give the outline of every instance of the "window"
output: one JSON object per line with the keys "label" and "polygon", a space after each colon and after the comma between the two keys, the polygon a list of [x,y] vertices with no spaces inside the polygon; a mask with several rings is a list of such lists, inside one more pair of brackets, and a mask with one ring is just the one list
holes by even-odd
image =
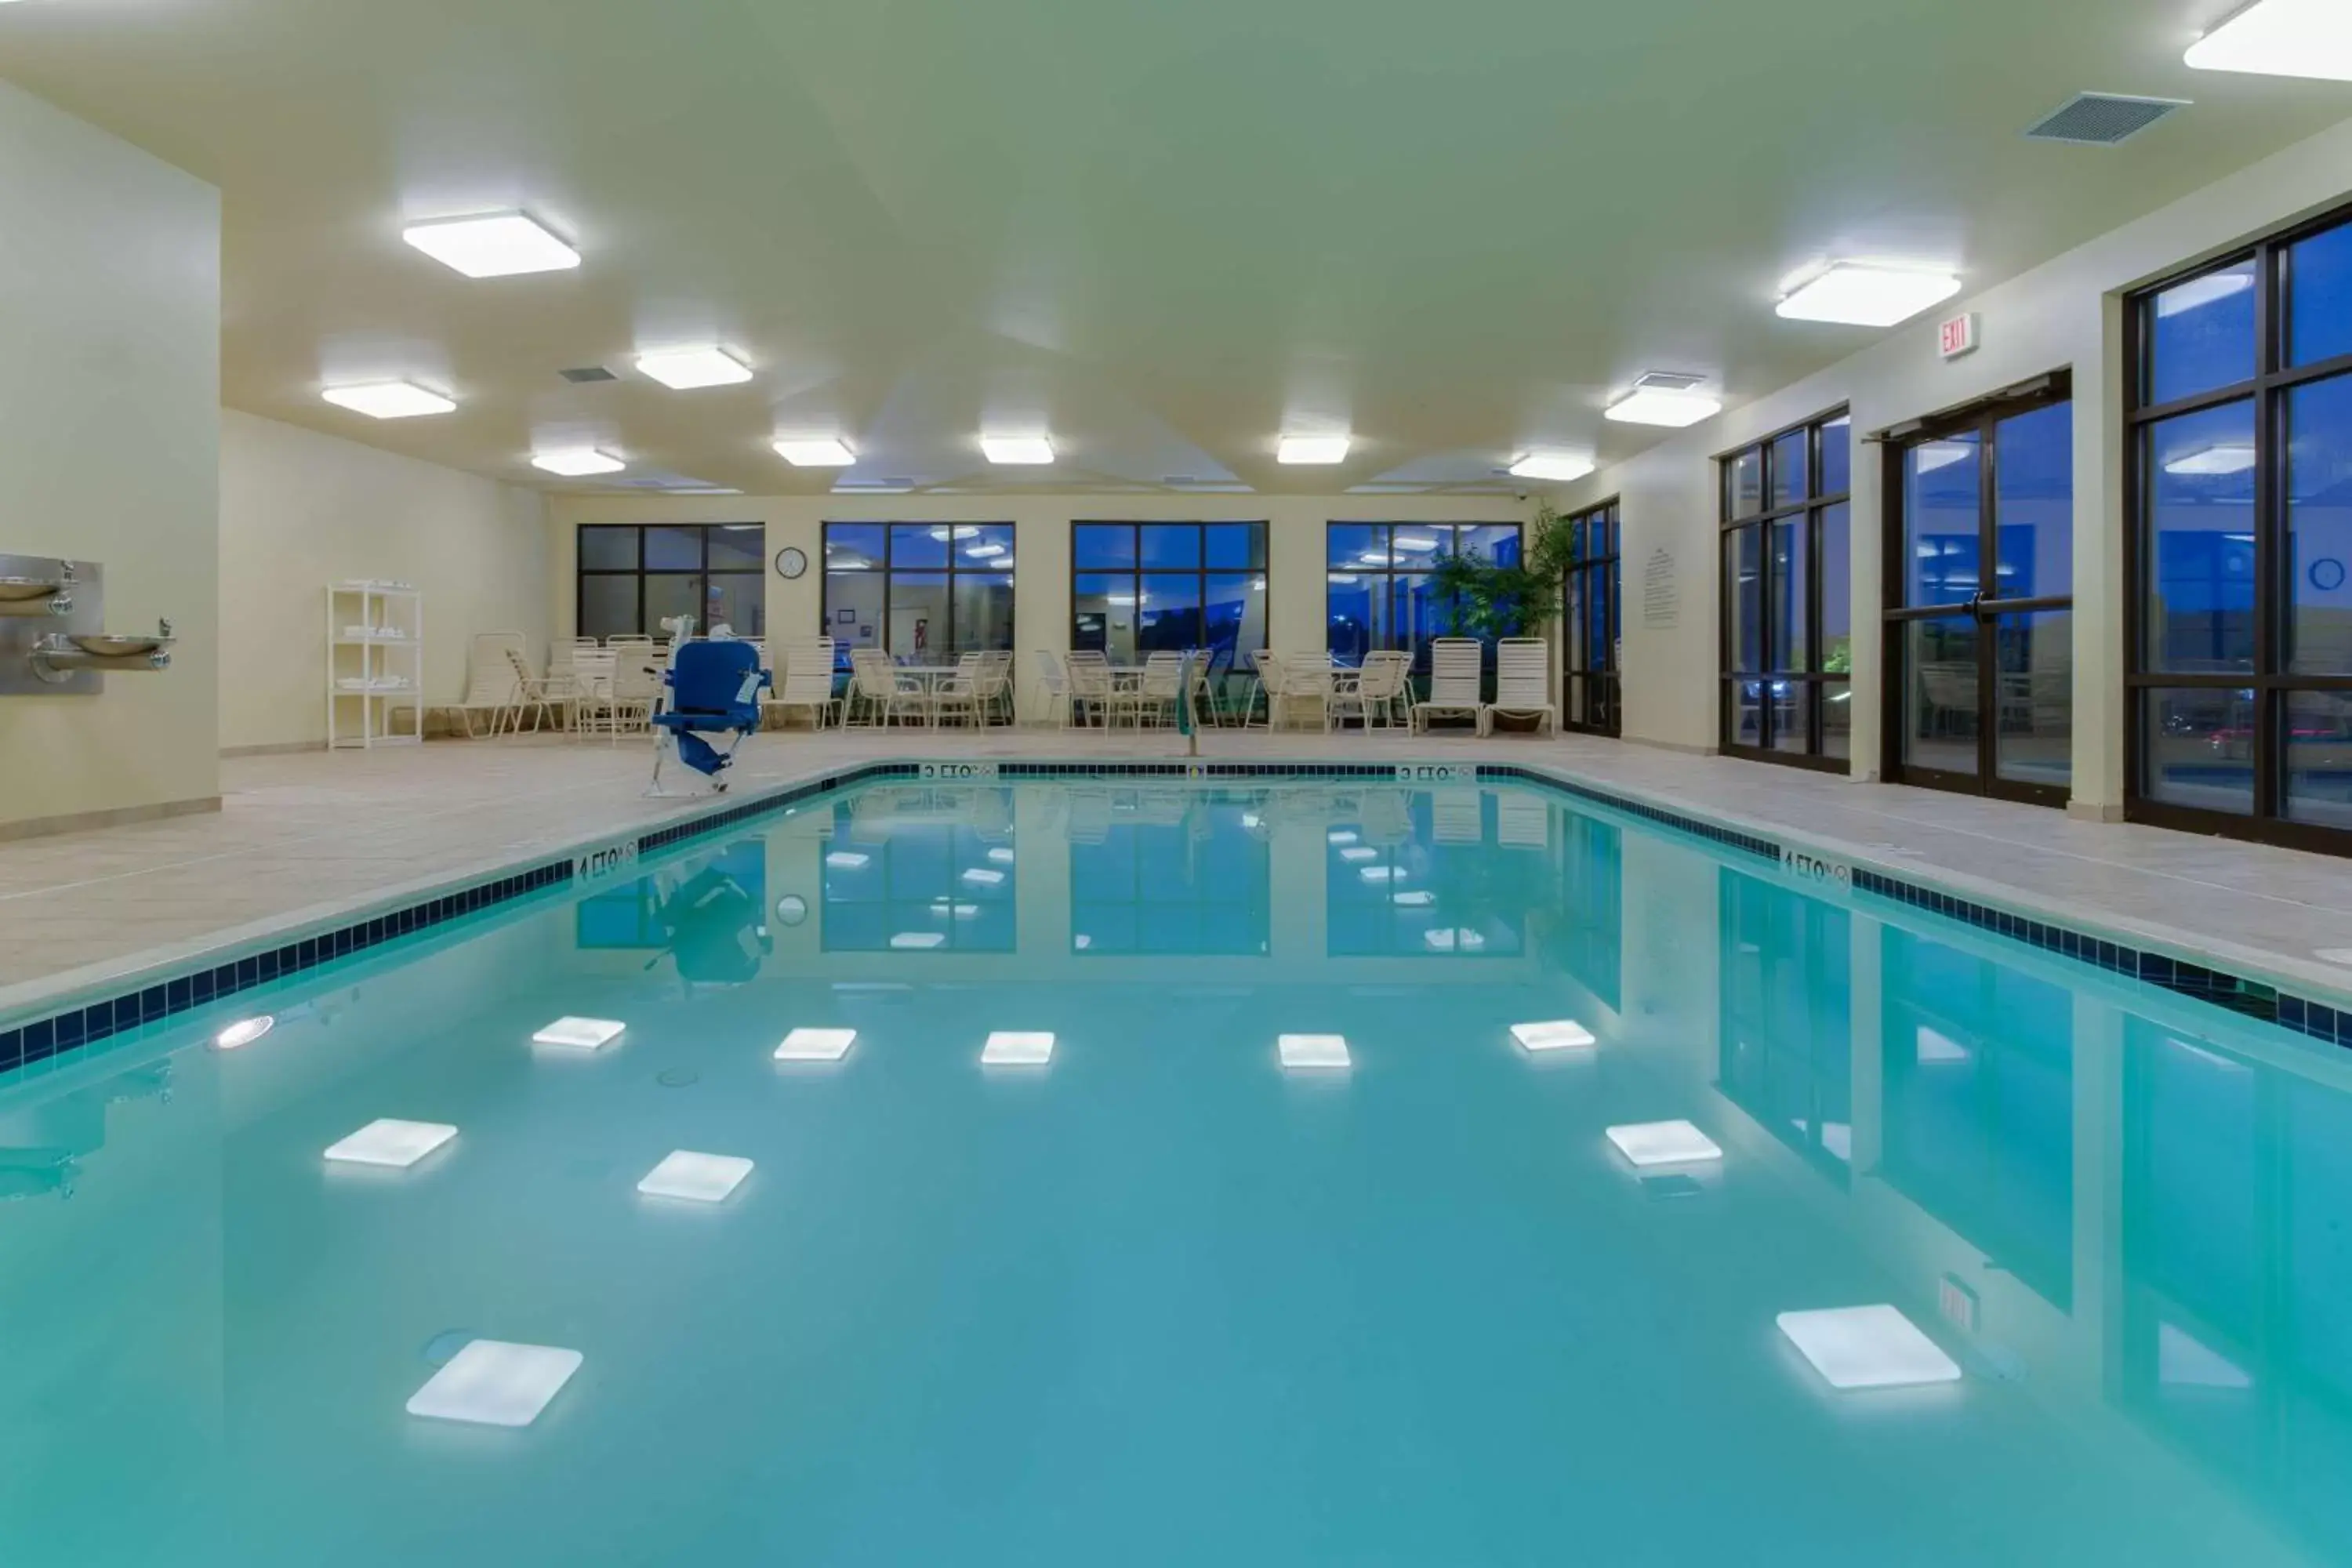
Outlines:
{"label": "window", "polygon": [[837,658],[855,647],[881,647],[897,658],[948,659],[965,652],[1009,650],[1013,647],[1014,530],[1011,523],[830,522],[824,525],[824,631],[836,641]]}
{"label": "window", "polygon": [[1563,649],[1565,709],[1561,717],[1569,728],[1613,737],[1621,732],[1618,651],[1622,630],[1619,505],[1614,500],[1567,520],[1575,543],[1576,563],[1568,570],[1562,602],[1565,628]]}
{"label": "window", "polygon": [[2134,297],[2127,316],[2132,360],[2128,472],[2128,808],[2136,818],[2352,854],[2352,227],[2340,214],[2327,224],[2281,237]]}
{"label": "window", "polygon": [[1841,411],[1799,425],[1720,459],[1722,502],[1722,746],[1727,753],[1842,771],[1851,737],[1850,472],[1851,420]]}
{"label": "window", "polygon": [[1139,663],[1151,652],[1207,649],[1220,679],[1267,644],[1266,523],[1263,522],[1139,522],[1078,521],[1072,524],[1072,649],[1102,650],[1115,666]]}
{"label": "window", "polygon": [[1327,534],[1327,647],[1339,660],[1353,664],[1375,649],[1412,652],[1416,671],[1426,673],[1428,642],[1454,631],[1455,605],[1439,601],[1429,576],[1440,556],[1471,552],[1497,563],[1517,563],[1522,546],[1519,523],[1331,522]]}
{"label": "window", "polygon": [[708,525],[582,525],[577,531],[576,633],[583,637],[663,636],[662,621],[682,616],[694,616],[698,632],[724,624],[744,637],[765,636],[765,551],[763,524],[738,523]]}

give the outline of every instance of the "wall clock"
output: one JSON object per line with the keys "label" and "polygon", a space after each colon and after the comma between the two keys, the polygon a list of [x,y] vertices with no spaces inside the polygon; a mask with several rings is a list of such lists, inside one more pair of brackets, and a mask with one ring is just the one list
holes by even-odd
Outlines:
{"label": "wall clock", "polygon": [[787,547],[778,552],[774,559],[775,569],[785,579],[798,579],[806,572],[808,562],[805,553],[797,547]]}

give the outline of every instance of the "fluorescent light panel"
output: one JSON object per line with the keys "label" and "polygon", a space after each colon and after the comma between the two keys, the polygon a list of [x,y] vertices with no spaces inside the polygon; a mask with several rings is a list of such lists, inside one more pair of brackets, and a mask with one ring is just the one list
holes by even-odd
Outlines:
{"label": "fluorescent light panel", "polygon": [[467,277],[479,279],[577,268],[581,262],[580,253],[520,211],[411,225],[403,233],[404,241]]}
{"label": "fluorescent light panel", "polygon": [[797,1027],[790,1031],[773,1053],[772,1059],[779,1061],[838,1061],[847,1054],[856,1037],[856,1029],[841,1028]]}
{"label": "fluorescent light panel", "polygon": [[594,448],[573,448],[534,453],[531,458],[532,466],[543,471],[565,477],[583,477],[621,471],[626,465],[623,460]]}
{"label": "fluorescent light panel", "polygon": [[2211,30],[2186,51],[2184,60],[2191,68],[2338,80],[2352,80],[2352,10],[2340,0],[2258,0]]}
{"label": "fluorescent light panel", "polygon": [[652,1196],[709,1204],[724,1202],[751,1172],[755,1164],[751,1159],[680,1150],[667,1155],[636,1184],[638,1193]]}
{"label": "fluorescent light panel", "polygon": [[559,1019],[535,1032],[531,1037],[535,1044],[577,1050],[594,1051],[622,1034],[626,1026],[623,1022],[567,1016]]}
{"label": "fluorescent light panel", "polygon": [[1351,1067],[1351,1059],[1345,1036],[1318,1034],[1285,1034],[1278,1037],[1278,1053],[1281,1064],[1286,1069],[1338,1069]]}
{"label": "fluorescent light panel", "polygon": [[1605,417],[1612,421],[1673,428],[1686,427],[1714,416],[1722,408],[1718,400],[1695,393],[1643,388],[1636,390],[1604,409]]}
{"label": "fluorescent light panel", "polygon": [[792,466],[816,468],[850,466],[856,462],[855,454],[839,439],[798,439],[778,438],[772,442],[773,449]]}
{"label": "fluorescent light panel", "polygon": [[1776,1319],[1780,1331],[1833,1388],[1845,1389],[1904,1386],[1959,1381],[1960,1367],[1894,1306],[1880,1304],[1835,1310],[1782,1313]]}
{"label": "fluorescent light panel", "polygon": [[1587,1048],[1596,1045],[1595,1037],[1588,1028],[1574,1019],[1513,1024],[1510,1027],[1511,1036],[1523,1048],[1532,1052]]}
{"label": "fluorescent light panel", "polygon": [[530,1426],[583,1363],[584,1357],[575,1350],[475,1339],[457,1353],[407,1401],[406,1411],[413,1415],[472,1424],[515,1428]]}
{"label": "fluorescent light panel", "polygon": [[1776,312],[1785,319],[1886,328],[1904,321],[1959,293],[1961,279],[1945,273],[1895,269],[1842,263],[1813,278],[1780,302]]}
{"label": "fluorescent light panel", "polygon": [[890,944],[893,949],[919,951],[935,949],[944,944],[946,938],[942,932],[908,931],[897,933],[892,936]]}
{"label": "fluorescent light panel", "polygon": [[1721,1160],[1722,1149],[1689,1121],[1676,1120],[1653,1123],[1612,1126],[1606,1129],[1607,1139],[1635,1167],[1693,1163]]}
{"label": "fluorescent light panel", "polygon": [[1586,476],[1594,471],[1596,465],[1591,458],[1578,455],[1560,453],[1533,452],[1521,458],[1510,467],[1509,473],[1515,477],[1558,482],[1570,481]]}
{"label": "fluorescent light panel", "polygon": [[984,456],[991,464],[1004,466],[1046,466],[1054,463],[1055,456],[1050,438],[1044,437],[1010,437],[982,436],[982,442]]}
{"label": "fluorescent light panel", "polygon": [[1286,465],[1334,465],[1344,461],[1349,449],[1350,437],[1347,436],[1292,436],[1281,437],[1277,450],[1277,462]]}
{"label": "fluorescent light panel", "polygon": [[662,351],[640,354],[635,362],[640,373],[674,390],[688,390],[747,382],[752,378],[751,369],[726,351],[714,347]]}
{"label": "fluorescent light panel", "polygon": [[322,398],[331,404],[383,421],[444,414],[456,409],[455,400],[404,381],[328,387],[322,390]]}
{"label": "fluorescent light panel", "polygon": [[985,1065],[1010,1066],[1042,1066],[1049,1063],[1056,1037],[1051,1032],[1018,1032],[999,1031],[989,1034],[980,1060]]}
{"label": "fluorescent light panel", "polygon": [[400,1169],[409,1168],[456,1137],[458,1129],[452,1125],[418,1122],[384,1118],[373,1122],[325,1149],[323,1157],[330,1162]]}

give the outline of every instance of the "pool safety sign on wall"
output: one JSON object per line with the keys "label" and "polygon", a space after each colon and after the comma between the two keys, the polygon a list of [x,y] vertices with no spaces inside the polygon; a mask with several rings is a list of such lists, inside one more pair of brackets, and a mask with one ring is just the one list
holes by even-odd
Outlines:
{"label": "pool safety sign on wall", "polygon": [[963,763],[924,763],[919,764],[919,776],[924,780],[953,781],[992,781],[999,777],[998,764],[993,762],[967,762]]}
{"label": "pool safety sign on wall", "polygon": [[637,840],[632,838],[593,848],[575,856],[572,869],[573,880],[580,882],[597,880],[618,873],[634,866],[638,857]]}

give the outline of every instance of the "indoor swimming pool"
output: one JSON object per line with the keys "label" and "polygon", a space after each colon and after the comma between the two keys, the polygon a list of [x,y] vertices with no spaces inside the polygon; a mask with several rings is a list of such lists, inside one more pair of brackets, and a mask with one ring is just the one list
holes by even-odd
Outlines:
{"label": "indoor swimming pool", "polygon": [[643,856],[592,857],[566,879],[0,1078],[0,1561],[14,1568],[816,1563],[1652,1564],[2317,1563],[2352,1561],[2352,1056],[2284,1027],[1555,789],[1458,779],[988,778],[859,783]]}

